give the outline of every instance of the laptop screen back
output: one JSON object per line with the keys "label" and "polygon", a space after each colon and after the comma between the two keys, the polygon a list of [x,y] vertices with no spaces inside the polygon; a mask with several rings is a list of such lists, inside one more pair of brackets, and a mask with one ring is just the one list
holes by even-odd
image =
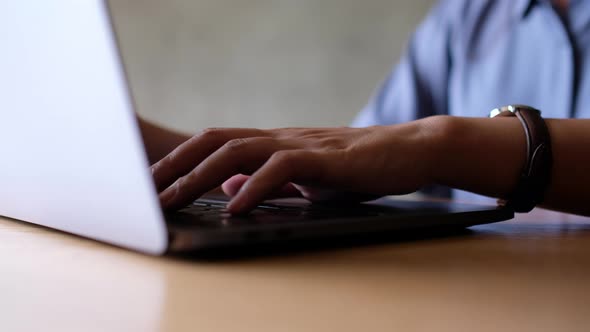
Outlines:
{"label": "laptop screen back", "polygon": [[165,227],[140,136],[106,5],[102,0],[20,0],[0,2],[0,178],[0,215],[35,223],[141,251],[157,254],[164,251],[167,244]]}

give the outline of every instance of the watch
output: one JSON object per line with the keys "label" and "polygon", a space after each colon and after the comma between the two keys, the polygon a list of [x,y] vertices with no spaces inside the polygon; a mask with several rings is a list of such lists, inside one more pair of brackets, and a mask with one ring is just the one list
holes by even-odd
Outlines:
{"label": "watch", "polygon": [[540,111],[532,107],[524,105],[510,105],[495,109],[490,112],[490,117],[516,116],[520,121],[522,125],[526,136],[527,152],[526,161],[516,186],[512,193],[506,197],[499,200],[499,204],[509,207],[516,212],[529,212],[537,205],[543,202],[545,192],[549,185],[551,177],[552,165],[553,162],[550,135],[546,124],[542,117]]}

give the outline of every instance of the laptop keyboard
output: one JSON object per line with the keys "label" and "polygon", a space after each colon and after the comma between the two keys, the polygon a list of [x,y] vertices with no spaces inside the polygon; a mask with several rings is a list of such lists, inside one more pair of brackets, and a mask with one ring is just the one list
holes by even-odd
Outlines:
{"label": "laptop keyboard", "polygon": [[265,203],[258,206],[247,215],[241,216],[232,215],[226,211],[226,202],[218,200],[200,199],[178,212],[167,214],[167,220],[173,224],[197,225],[203,227],[216,227],[246,225],[253,225],[273,222],[274,223],[299,222],[315,220],[338,219],[356,217],[367,217],[383,215],[385,211],[380,210],[357,204],[345,206],[341,205],[336,206],[332,205],[306,204],[287,204]]}

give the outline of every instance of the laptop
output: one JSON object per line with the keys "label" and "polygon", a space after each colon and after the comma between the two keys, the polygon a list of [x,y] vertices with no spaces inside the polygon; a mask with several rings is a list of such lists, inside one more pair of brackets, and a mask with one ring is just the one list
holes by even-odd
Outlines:
{"label": "laptop", "polygon": [[217,199],[201,199],[176,213],[166,214],[161,209],[136,119],[134,106],[110,18],[108,4],[102,0],[54,0],[50,1],[21,0],[0,2],[0,37],[2,52],[0,65],[0,215],[40,225],[149,254],[160,255],[168,252],[210,249],[232,246],[341,237],[436,227],[463,227],[513,218],[513,212],[506,208],[448,203],[395,201],[386,199],[358,205],[319,205],[298,201],[264,202],[248,216],[236,217],[224,211],[225,201]]}

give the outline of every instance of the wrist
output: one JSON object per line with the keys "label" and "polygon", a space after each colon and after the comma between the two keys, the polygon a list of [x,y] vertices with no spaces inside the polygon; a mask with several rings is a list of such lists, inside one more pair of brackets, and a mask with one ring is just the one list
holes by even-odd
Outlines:
{"label": "wrist", "polygon": [[424,153],[426,157],[427,173],[429,177],[429,184],[433,184],[442,185],[446,177],[445,170],[448,167],[441,167],[442,163],[449,164],[448,152],[453,144],[452,142],[460,130],[455,117],[442,115],[440,116],[432,116],[419,120],[423,133],[425,150]]}
{"label": "wrist", "polygon": [[427,118],[427,125],[431,132],[429,135],[430,149],[429,171],[431,175],[431,183],[447,186],[497,198],[504,197],[513,191],[520,177],[526,158],[526,137],[518,120],[514,118],[499,118],[495,119],[442,116]]}

